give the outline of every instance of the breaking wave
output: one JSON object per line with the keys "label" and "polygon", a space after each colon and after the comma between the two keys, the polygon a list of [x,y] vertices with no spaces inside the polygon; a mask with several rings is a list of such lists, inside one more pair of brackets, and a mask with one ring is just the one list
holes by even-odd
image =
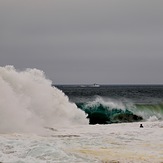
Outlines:
{"label": "breaking wave", "polygon": [[56,88],[51,86],[52,82],[45,77],[44,72],[37,69],[27,69],[24,71],[18,71],[12,66],[7,66],[3,67],[0,67],[0,133],[13,132],[36,132],[44,127],[49,126],[59,125],[86,124],[89,122],[86,118],[86,114],[78,108],[74,103],[70,103],[68,98],[63,92]]}
{"label": "breaking wave", "polygon": [[123,102],[111,99],[106,99],[101,97],[97,97],[96,99],[90,102],[85,102],[77,103],[77,106],[87,113],[88,114],[87,118],[89,119],[89,123],[92,124],[102,124],[119,123],[130,122],[149,121],[154,121],[163,120],[163,104],[134,104],[130,102],[129,101],[125,103]]}

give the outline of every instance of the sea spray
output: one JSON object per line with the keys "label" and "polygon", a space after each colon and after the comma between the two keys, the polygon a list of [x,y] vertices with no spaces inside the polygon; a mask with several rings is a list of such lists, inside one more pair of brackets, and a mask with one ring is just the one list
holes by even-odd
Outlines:
{"label": "sea spray", "polygon": [[17,132],[35,132],[39,131],[44,127],[51,127],[57,125],[88,124],[85,113],[79,109],[77,107],[74,103],[70,103],[68,98],[63,92],[56,88],[51,86],[52,82],[46,78],[44,72],[37,69],[27,69],[24,71],[18,71],[12,66],[7,66],[3,67],[0,67],[0,133]]}

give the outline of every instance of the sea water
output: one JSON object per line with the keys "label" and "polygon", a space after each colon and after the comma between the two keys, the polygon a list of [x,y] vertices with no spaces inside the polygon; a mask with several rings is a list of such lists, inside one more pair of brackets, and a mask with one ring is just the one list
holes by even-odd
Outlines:
{"label": "sea water", "polygon": [[107,124],[116,123],[129,122],[152,121],[163,121],[163,85],[102,85],[99,87],[94,87],[88,86],[82,87],[79,85],[72,85],[66,86],[62,85],[58,86],[58,88],[64,91],[67,96],[69,97],[70,101],[74,102],[78,107],[86,113],[89,120],[90,124]]}
{"label": "sea water", "polygon": [[[46,78],[45,74],[41,71],[36,69],[28,69],[24,71],[18,71],[12,66],[0,67],[0,162],[21,163],[54,163],[65,163],[69,162],[74,163],[78,162],[83,163],[109,163],[114,162],[121,163],[137,162],[144,163],[163,163],[163,107],[162,103],[163,91],[163,86],[131,86],[127,85],[119,86],[110,85],[108,86],[104,85],[97,87],[75,85],[67,86],[52,86],[52,82]],[[141,123],[144,128],[139,128]]]}
{"label": "sea water", "polygon": [[16,133],[0,134],[0,158],[1,162],[20,163],[32,163],[30,162],[39,163],[54,163],[52,162],[61,163],[77,163],[75,162],[84,163],[107,163],[111,162],[122,163],[161,163],[163,160],[163,122],[147,122],[143,123],[144,128],[139,128],[139,123],[134,123],[113,124],[105,125],[84,125],[64,127],[55,127],[51,130],[45,129],[46,134],[38,134]]}

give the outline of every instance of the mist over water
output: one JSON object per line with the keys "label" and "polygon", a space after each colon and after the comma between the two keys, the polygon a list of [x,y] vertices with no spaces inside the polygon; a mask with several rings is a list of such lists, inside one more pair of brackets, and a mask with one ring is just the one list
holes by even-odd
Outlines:
{"label": "mist over water", "polygon": [[84,124],[88,123],[85,113],[79,109],[77,107],[74,103],[70,103],[68,98],[63,92],[56,88],[51,86],[52,82],[46,78],[43,72],[37,69],[27,69],[24,71],[18,71],[12,66],[6,66],[4,67],[0,67],[0,133],[17,132],[36,132],[40,130],[45,127],[52,127],[56,125],[61,125]]}

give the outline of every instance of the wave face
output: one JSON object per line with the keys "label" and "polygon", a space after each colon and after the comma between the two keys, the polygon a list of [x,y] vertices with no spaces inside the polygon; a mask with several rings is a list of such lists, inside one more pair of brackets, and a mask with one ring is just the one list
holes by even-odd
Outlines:
{"label": "wave face", "polygon": [[74,103],[70,103],[68,97],[61,91],[55,87],[51,87],[52,82],[46,78],[43,72],[37,69],[27,69],[24,71],[19,72],[12,66],[7,66],[3,67],[0,67],[0,133],[13,132],[36,132],[47,126],[61,125],[80,124],[84,124],[88,123],[85,113],[79,109],[77,107]]}
{"label": "wave face", "polygon": [[154,121],[163,120],[163,104],[132,104],[134,103],[128,101],[126,102],[122,102],[119,100],[108,99],[108,98],[97,97],[93,100],[88,102],[85,102],[77,103],[77,106],[83,110],[88,114],[87,118],[89,119],[89,123],[92,124],[102,124],[119,123],[130,122],[149,121]]}

